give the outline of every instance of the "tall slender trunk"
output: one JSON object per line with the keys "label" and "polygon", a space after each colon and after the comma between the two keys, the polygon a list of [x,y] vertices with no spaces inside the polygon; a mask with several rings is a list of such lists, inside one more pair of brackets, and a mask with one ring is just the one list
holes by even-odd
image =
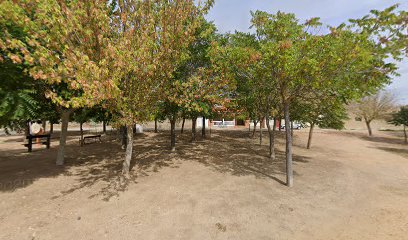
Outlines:
{"label": "tall slender trunk", "polygon": [[176,121],[176,117],[175,115],[170,119],[171,127],[171,151],[175,151],[176,149],[176,134],[175,129]]}
{"label": "tall slender trunk", "polygon": [[154,132],[157,133],[158,133],[158,122],[157,118],[154,119],[155,123],[155,127]]}
{"label": "tall slender trunk", "polygon": [[[282,130],[282,119],[280,119],[280,121],[279,132],[283,131]],[[285,124],[286,124],[286,123],[285,122]]]}
{"label": "tall slender trunk", "polygon": [[291,121],[290,126],[291,134],[293,140],[294,127],[293,129],[293,121]]}
{"label": "tall slender trunk", "polygon": [[371,124],[370,126],[371,122],[372,121],[370,121],[366,119],[365,118],[365,122],[368,130],[369,136],[370,136],[374,135],[372,133]]}
{"label": "tall slender trunk", "polygon": [[62,121],[60,137],[60,142],[57,156],[56,165],[60,166],[64,165],[64,157],[66,141],[67,136],[69,119],[71,112],[70,110],[65,109],[63,110],[62,111],[62,115],[61,117]]}
{"label": "tall slender trunk", "polygon": [[404,129],[402,130],[404,130],[404,134],[405,144],[408,144],[408,138],[406,129],[406,125],[404,125]]}
{"label": "tall slender trunk", "polygon": [[252,121],[254,122],[254,126],[252,136],[252,138],[255,136],[256,128],[258,122],[256,121]]}
{"label": "tall slender trunk", "polygon": [[287,180],[286,182],[288,187],[292,187],[293,185],[293,178],[292,159],[292,138],[290,126],[288,126],[290,122],[289,107],[289,103],[285,103],[284,106],[285,123],[286,127],[285,126],[286,138],[286,176]]}
{"label": "tall slender trunk", "polygon": [[315,124],[316,123],[311,123],[311,124],[309,132],[308,140],[307,145],[307,149],[310,149],[311,148],[311,144],[312,140],[313,132]]}
{"label": "tall slender trunk", "polygon": [[260,135],[259,144],[262,145],[263,137],[263,130],[262,132],[263,128],[263,121],[264,121],[261,117],[260,124]]}
{"label": "tall slender trunk", "polygon": [[212,122],[214,121],[210,120],[210,124],[209,128],[210,138],[212,135]]}
{"label": "tall slender trunk", "polygon": [[[31,123],[30,121],[26,121],[26,125],[24,131],[25,135],[24,136],[24,143],[28,143],[28,139],[27,141],[26,136],[32,135],[30,133],[30,129]],[[8,136],[8,132],[6,127],[5,131],[6,130],[5,132]]]}
{"label": "tall slender trunk", "polygon": [[122,173],[125,174],[129,174],[130,170],[132,156],[133,150],[133,124],[128,124],[126,131],[127,133],[127,141],[126,148],[125,159],[123,163]]}
{"label": "tall slender trunk", "polygon": [[248,125],[249,127],[249,132],[251,132],[250,120]]}
{"label": "tall slender trunk", "polygon": [[192,137],[191,141],[194,142],[196,141],[196,127],[197,119],[198,118],[194,117],[192,119]]}
{"label": "tall slender trunk", "polygon": [[102,122],[103,128],[103,133],[106,134],[106,121],[103,120]]}
{"label": "tall slender trunk", "polygon": [[274,120],[273,128],[271,128],[269,120],[269,117],[267,117],[266,120],[266,124],[268,129],[269,137],[269,153],[270,159],[275,160],[276,156],[275,151],[275,146],[274,148],[275,142],[275,135],[276,121]]}
{"label": "tall slender trunk", "polygon": [[79,145],[83,146],[83,124],[84,123],[80,122],[80,142],[81,144]]}
{"label": "tall slender trunk", "polygon": [[122,149],[126,149],[127,141],[127,130],[126,126],[122,126],[120,127],[121,139],[121,143]]}
{"label": "tall slender trunk", "polygon": [[206,136],[206,126],[205,125],[206,119],[207,118],[203,117],[202,122],[202,137],[205,138]]}
{"label": "tall slender trunk", "polygon": [[181,132],[182,135],[184,131],[185,122],[185,118],[183,118]]}
{"label": "tall slender trunk", "polygon": [[50,122],[50,129],[49,133],[52,134],[53,134],[53,127],[54,123]]}

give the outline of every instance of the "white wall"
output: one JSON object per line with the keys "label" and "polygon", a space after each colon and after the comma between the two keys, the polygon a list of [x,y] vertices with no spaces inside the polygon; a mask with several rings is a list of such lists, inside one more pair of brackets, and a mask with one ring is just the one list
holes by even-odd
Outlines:
{"label": "white wall", "polygon": [[[197,120],[197,126],[195,127],[200,127],[201,129],[202,125],[202,122],[203,118],[202,117],[198,117]],[[205,121],[205,124],[206,128],[209,127],[209,122],[207,118]]]}

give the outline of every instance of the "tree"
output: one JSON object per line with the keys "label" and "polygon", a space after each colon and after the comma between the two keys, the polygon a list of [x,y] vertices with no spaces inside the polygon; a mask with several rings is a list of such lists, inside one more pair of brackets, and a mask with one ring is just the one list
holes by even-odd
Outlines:
{"label": "tree", "polygon": [[259,121],[260,125],[260,144],[262,144],[262,127],[263,121],[266,121],[269,135],[269,156],[273,161],[275,158],[275,134],[276,124],[274,120],[274,126],[270,127],[270,117],[276,118],[279,112],[278,108],[280,107],[278,94],[276,86],[276,79],[272,77],[271,78],[269,66],[264,60],[265,58],[264,54],[270,50],[263,48],[262,41],[259,41],[260,37],[254,34],[247,34],[237,32],[233,37],[232,43],[236,50],[241,52],[241,54],[236,54],[241,58],[236,60],[241,63],[246,63],[241,66],[236,66],[236,74],[238,103],[241,108],[245,110],[250,117],[254,122],[253,137],[256,130],[256,126]]}
{"label": "tree", "polygon": [[[408,56],[408,34],[406,34],[408,30],[408,12],[404,11],[398,10],[399,5],[397,4],[382,11],[376,10],[371,10],[369,14],[359,19],[354,19],[350,20],[352,28],[356,29],[357,32],[363,35],[369,35],[372,40],[376,45],[373,55],[381,56],[382,59],[389,58],[400,62],[404,57]],[[372,133],[370,124],[373,119],[380,118],[387,114],[386,112],[382,113],[377,111],[377,109],[381,109],[388,111],[392,109],[394,100],[392,94],[382,93],[372,94],[377,91],[373,91],[370,96],[363,98],[361,102],[353,106],[354,112],[358,115],[363,117],[367,126],[370,137]],[[388,64],[390,69],[395,73],[397,69],[393,64]]]}
{"label": "tree", "polygon": [[32,78],[26,73],[24,64],[17,64],[13,63],[4,55],[4,61],[0,63],[0,77],[2,80],[0,83],[0,127],[4,127],[6,131],[11,130],[15,130],[19,131],[27,128],[27,121],[29,120],[42,119],[43,125],[47,119],[51,122],[50,131],[52,134],[52,124],[58,122],[60,117],[57,106],[49,99],[45,97],[46,86],[43,82],[37,81]]}
{"label": "tree", "polygon": [[351,105],[352,110],[357,116],[362,118],[366,124],[369,136],[373,135],[371,124],[372,121],[378,119],[385,119],[395,108],[396,101],[394,95],[389,92],[378,92],[378,93],[362,98],[361,100]]}
{"label": "tree", "polygon": [[408,138],[406,129],[408,126],[408,106],[405,106],[401,107],[399,112],[395,113],[392,115],[392,119],[388,122],[397,126],[403,125],[404,136],[404,140],[405,144],[408,144]]}
{"label": "tree", "polygon": [[[263,65],[269,69],[268,74],[268,78],[273,80],[279,95],[280,101],[283,105],[286,125],[290,122],[289,107],[293,97],[296,93],[298,84],[307,85],[299,82],[301,69],[305,68],[304,61],[301,61],[304,56],[307,41],[304,39],[308,36],[303,30],[303,26],[301,26],[292,14],[286,14],[279,12],[275,15],[269,14],[265,12],[258,11],[252,14],[252,24],[256,29],[256,33],[260,42],[260,49],[263,54],[262,59]],[[292,156],[292,142],[291,129],[286,126],[286,159],[287,185],[292,187],[293,183]]]}
{"label": "tree", "polygon": [[[312,28],[321,25],[318,18],[310,19],[304,24],[299,23],[293,14],[278,13],[274,15],[258,11],[252,14],[252,22],[259,40],[262,57],[259,61],[263,63],[268,71],[268,78],[273,79],[279,98],[279,102],[283,111],[286,124],[291,122],[291,110],[296,102],[308,101],[307,97],[314,93],[326,92],[346,102],[368,92],[375,90],[389,82],[389,75],[395,69],[394,64],[385,64],[386,54],[375,54],[377,46],[367,33],[356,33],[342,25],[336,28],[331,28],[331,32],[325,35],[313,34]],[[292,135],[291,128],[286,127],[286,158],[287,186],[293,186],[292,156]]]}
{"label": "tree", "polygon": [[177,104],[166,101],[162,104],[160,111],[161,109],[161,113],[162,119],[164,119],[168,118],[170,122],[170,143],[171,151],[175,151],[176,149],[176,133],[175,129],[177,120],[179,118],[180,110],[181,109]]}
{"label": "tree", "polygon": [[178,118],[182,117],[183,119],[187,117],[192,119],[192,135],[191,139],[194,143],[196,139],[196,131],[197,119],[199,116],[208,117],[214,104],[219,103],[223,100],[223,92],[226,88],[227,84],[227,80],[220,73],[213,61],[211,56],[218,53],[213,50],[217,44],[217,40],[216,29],[213,23],[207,22],[202,15],[197,20],[199,25],[194,33],[195,39],[190,45],[188,49],[186,58],[181,62],[174,73],[173,78],[169,78],[165,85],[164,96],[164,114],[169,118],[171,125],[171,148],[174,152],[176,140],[175,125]]}
{"label": "tree", "polygon": [[82,108],[80,109],[76,109],[73,113],[72,119],[76,122],[80,124],[80,141],[81,147],[83,144],[83,124],[89,121],[93,116],[96,112],[95,110],[86,108]]}
{"label": "tree", "polygon": [[229,61],[230,67],[230,71],[234,73],[235,84],[236,86],[235,94],[237,97],[238,108],[245,110],[252,119],[256,119],[257,115],[256,110],[257,107],[256,102],[256,89],[254,89],[254,85],[255,77],[252,75],[251,68],[255,66],[254,63],[259,52],[259,44],[254,34],[235,32],[237,33],[227,35],[229,52],[230,57]]}
{"label": "tree", "polygon": [[211,1],[207,2],[202,6],[196,6],[193,1],[184,1],[180,0],[172,1],[163,0],[147,1],[124,1],[117,1],[117,5],[111,15],[111,22],[109,26],[113,29],[110,37],[111,41],[103,52],[107,52],[99,62],[83,57],[76,58],[72,63],[80,74],[78,81],[88,96],[93,101],[104,100],[111,111],[117,112],[116,120],[119,125],[127,126],[127,142],[125,160],[123,164],[123,173],[129,174],[133,148],[133,127],[136,122],[147,121],[156,110],[158,100],[164,99],[168,80],[173,78],[174,71],[185,58],[187,49],[190,44],[194,39],[194,32],[197,27],[196,18],[211,5]]}
{"label": "tree", "polygon": [[92,111],[91,118],[93,121],[102,123],[102,129],[104,134],[106,134],[106,127],[113,119],[113,114],[101,105],[102,106],[97,106],[92,108]]}
{"label": "tree", "polygon": [[322,92],[309,93],[307,97],[306,96],[300,101],[295,102],[292,107],[292,111],[291,116],[297,121],[303,123],[308,123],[310,124],[308,140],[307,145],[307,149],[310,149],[311,147],[313,132],[316,126],[318,126],[321,128],[328,128],[340,130],[344,128],[344,121],[348,119],[347,113],[346,109],[345,104],[342,99],[330,94],[330,93],[322,91]]}
{"label": "tree", "polygon": [[13,64],[10,60],[6,60],[0,63],[0,77],[2,80],[0,84],[0,127],[4,127],[8,130],[17,130],[26,128],[26,121],[30,119],[38,119],[40,116],[39,111],[41,107],[41,93],[39,87],[33,79],[23,73],[24,66]]}
{"label": "tree", "polygon": [[[23,62],[13,62],[16,58],[10,59],[8,50],[0,47],[0,77],[2,80],[0,83],[0,127],[4,127],[6,131],[11,130],[16,130],[18,131],[27,128],[27,120],[33,119],[54,120],[57,113],[55,104],[53,104],[50,100],[45,98],[44,93],[48,87],[43,82],[34,80],[27,72],[29,65]],[[26,39],[26,34],[22,28],[9,23],[11,22],[3,18],[0,22],[0,29],[22,41]],[[4,35],[0,35],[0,41],[6,39]]]}
{"label": "tree", "polygon": [[402,60],[404,55],[408,57],[408,11],[398,10],[399,4],[395,4],[382,11],[376,10],[371,10],[369,14],[359,19],[351,19],[352,27],[356,28],[358,32],[368,34],[374,39],[377,45],[377,48],[381,53],[386,54],[398,61]]}
{"label": "tree", "polygon": [[179,68],[176,75],[183,81],[180,94],[182,98],[186,98],[189,99],[181,103],[182,109],[181,108],[184,123],[185,116],[189,116],[193,119],[192,132],[192,141],[196,141],[196,120],[198,116],[202,116],[203,118],[202,136],[205,137],[205,118],[209,116],[212,108],[212,105],[217,98],[214,95],[218,93],[220,86],[219,78],[217,78],[212,70],[212,65],[209,53],[213,42],[218,40],[218,36],[216,33],[216,27],[212,22],[208,22],[202,15],[200,24],[195,33],[195,41],[189,46],[189,56],[187,59]]}
{"label": "tree", "polygon": [[[46,85],[45,95],[58,105],[61,111],[62,129],[56,164],[64,165],[64,153],[69,117],[73,109],[84,106],[91,106],[95,104],[86,93],[84,86],[79,84],[79,80],[82,78],[80,68],[75,67],[76,60],[85,56],[89,59],[96,60],[101,59],[103,46],[107,41],[107,34],[111,31],[109,25],[108,2],[103,0],[87,1],[44,1],[29,0],[25,1],[1,1],[0,6],[0,15],[2,31],[0,42],[0,49],[6,53],[8,59],[12,60],[16,64],[24,63],[30,76],[36,80],[42,81]],[[22,33],[17,35],[13,29],[18,29]],[[87,66],[89,73],[92,66]]]}

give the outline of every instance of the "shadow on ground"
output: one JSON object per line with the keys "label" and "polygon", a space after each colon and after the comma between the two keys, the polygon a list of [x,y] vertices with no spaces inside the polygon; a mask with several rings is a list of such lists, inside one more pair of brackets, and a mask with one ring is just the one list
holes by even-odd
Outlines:
{"label": "shadow on ground", "polygon": [[380,136],[375,134],[372,136],[368,136],[368,134],[364,132],[342,132],[342,134],[350,136],[354,136],[358,137],[363,140],[375,143],[379,143],[383,144],[386,143],[400,145],[405,145],[403,135],[403,131],[382,131]]}
{"label": "shadow on ground", "polygon": [[[64,167],[56,167],[55,162],[57,151],[56,147],[46,151],[35,151],[31,153],[22,152],[22,150],[13,150],[7,151],[8,157],[0,162],[0,182],[6,182],[10,179],[26,180],[21,183],[17,182],[8,187],[1,187],[0,191],[11,191],[28,186],[40,178],[50,178],[65,175],[74,177],[77,183],[53,198],[58,198],[74,192],[80,189],[102,183],[99,191],[90,196],[90,198],[101,196],[105,201],[126,190],[130,183],[137,183],[138,178],[145,177],[158,172],[164,168],[178,168],[179,161],[195,161],[206,166],[215,171],[236,176],[254,176],[258,178],[269,179],[285,185],[285,157],[283,152],[277,151],[276,160],[272,161],[268,156],[268,146],[254,144],[246,131],[221,130],[216,131],[205,139],[199,138],[194,144],[190,140],[190,133],[186,132],[177,138],[177,148],[176,152],[169,151],[169,132],[151,133],[136,136],[135,141],[133,158],[131,164],[132,170],[130,176],[125,178],[120,174],[124,157],[124,152],[116,139],[105,139],[103,143],[97,143],[80,147],[76,144],[72,143],[68,145],[66,153],[66,163]],[[308,158],[294,155],[295,164],[308,162]]]}
{"label": "shadow on ground", "polygon": [[46,146],[33,144],[33,152],[29,153],[19,140],[24,137],[18,135],[8,139],[8,143],[4,143],[0,151],[0,192],[10,192],[18,189],[27,187],[39,179],[44,178],[53,178],[62,175],[74,175],[77,169],[87,169],[92,174],[96,172],[100,166],[107,167],[111,170],[116,169],[109,165],[114,165],[114,161],[110,162],[105,162],[106,159],[115,159],[120,153],[120,147],[115,146],[114,141],[108,139],[112,137],[104,137],[103,143],[94,143],[80,148],[77,141],[79,137],[72,132],[70,132],[66,149],[65,166],[56,166],[55,163],[58,149],[57,144],[58,140],[52,138],[51,149],[45,149]]}
{"label": "shadow on ground", "polygon": [[403,149],[399,148],[387,147],[379,147],[376,149],[378,149],[389,152],[397,154],[402,156],[408,159],[408,146],[407,144],[407,148]]}
{"label": "shadow on ground", "polygon": [[372,137],[366,136],[361,136],[361,139],[372,142],[379,143],[388,143],[393,144],[404,145],[405,144],[403,139],[397,138],[393,138],[385,136],[386,137],[380,136],[370,136]]}

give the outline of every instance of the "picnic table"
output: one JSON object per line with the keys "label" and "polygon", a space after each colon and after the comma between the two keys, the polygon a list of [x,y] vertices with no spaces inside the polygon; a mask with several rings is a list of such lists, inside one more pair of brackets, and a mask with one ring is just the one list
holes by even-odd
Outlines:
{"label": "picnic table", "polygon": [[88,139],[92,139],[96,140],[94,141],[95,143],[98,139],[100,143],[101,141],[102,143],[101,136],[103,135],[99,134],[95,134],[97,135],[92,135],[84,136],[82,140],[80,139],[79,138],[80,144],[81,146],[86,144],[86,140]]}
{"label": "picnic table", "polygon": [[30,135],[26,136],[26,139],[28,139],[28,143],[24,144],[24,146],[28,148],[28,152],[32,152],[33,139],[37,139],[40,138],[40,143],[44,145],[46,145],[47,149],[51,148],[50,147],[50,141],[51,135],[49,134],[44,134],[42,135]]}

